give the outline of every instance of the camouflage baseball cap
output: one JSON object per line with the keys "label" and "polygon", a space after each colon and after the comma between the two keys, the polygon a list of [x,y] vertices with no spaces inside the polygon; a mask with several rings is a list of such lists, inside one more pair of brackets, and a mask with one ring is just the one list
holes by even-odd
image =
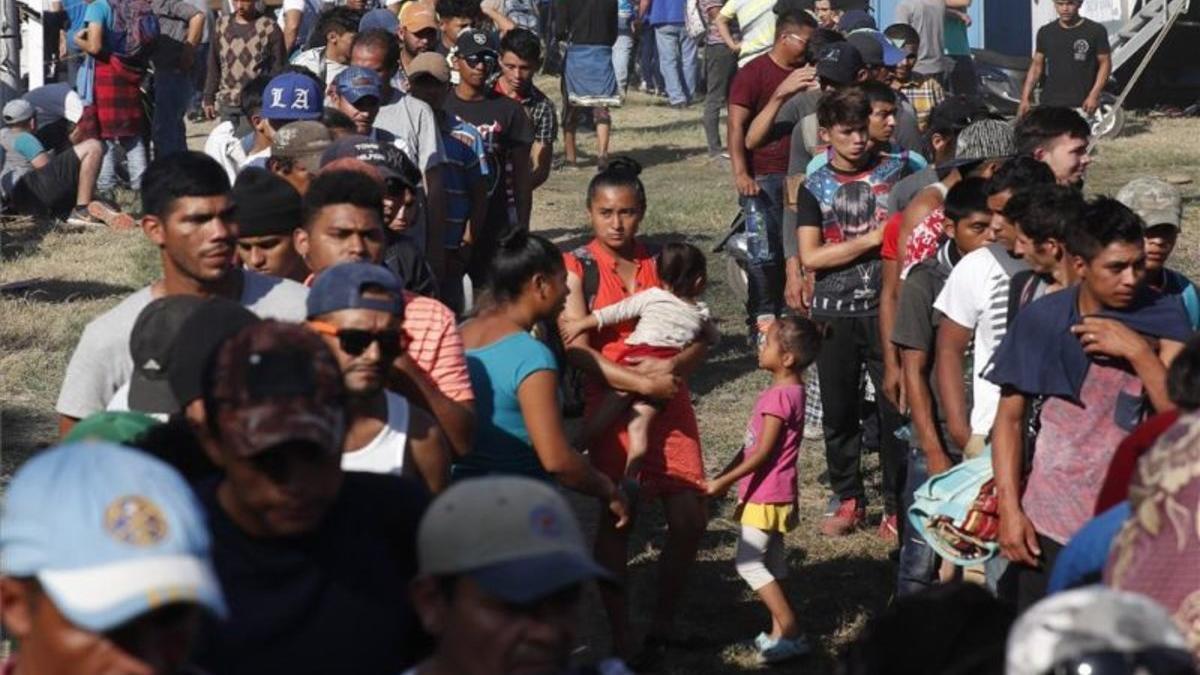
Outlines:
{"label": "camouflage baseball cap", "polygon": [[1176,187],[1165,181],[1152,177],[1139,177],[1128,182],[1118,193],[1116,198],[1142,218],[1147,227],[1166,224],[1179,228],[1182,221],[1182,195]]}
{"label": "camouflage baseball cap", "polygon": [[[1134,655],[1154,651],[1160,660],[1191,661],[1184,638],[1166,611],[1152,600],[1141,595],[1094,586],[1054,594],[1037,603],[1016,621],[1009,635],[1006,651],[1006,675],[1041,675],[1060,672],[1085,673],[1110,671],[1086,666],[1092,661],[1102,661],[1114,654]],[[1126,673],[1193,672],[1185,670],[1126,669]]]}
{"label": "camouflage baseball cap", "polygon": [[222,436],[237,454],[248,457],[288,442],[309,442],[334,453],[340,453],[345,429],[342,379],[335,358],[317,335],[300,325],[269,320],[248,326],[226,341],[217,352],[205,381],[205,400],[212,403],[207,414],[214,415]]}
{"label": "camouflage baseball cap", "polygon": [[320,159],[325,150],[331,145],[332,139],[329,131],[322,123],[314,121],[296,121],[285,125],[277,131],[272,142],[270,153],[272,157],[291,159],[303,164],[312,173],[316,173],[320,167]]}

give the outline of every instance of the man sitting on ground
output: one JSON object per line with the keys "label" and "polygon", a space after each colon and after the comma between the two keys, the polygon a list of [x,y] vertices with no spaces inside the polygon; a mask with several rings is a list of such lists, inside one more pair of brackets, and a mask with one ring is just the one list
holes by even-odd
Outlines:
{"label": "man sitting on ground", "polygon": [[8,675],[101,675],[113,673],[175,673],[188,671],[186,660],[203,610],[224,616],[226,607],[210,563],[209,538],[202,512],[188,485],[169,466],[140,451],[108,443],[91,441],[60,446],[37,455],[23,465],[6,489],[4,516],[0,524],[0,613],[7,636],[17,641],[16,653],[0,666]]}
{"label": "man sitting on ground", "polygon": [[[388,387],[433,414],[441,426],[452,449],[460,456],[470,450],[474,424],[474,399],[461,338],[453,311],[434,299],[405,292],[402,324],[405,350],[395,358]],[[319,176],[304,200],[304,225],[295,235],[296,246],[316,277],[335,264],[352,261],[379,264],[383,256],[385,236],[382,221],[382,189],[368,177],[352,171],[329,171]]]}
{"label": "man sitting on ground", "polygon": [[401,348],[400,317],[404,315],[404,301],[399,280],[387,269],[375,264],[348,262],[335,265],[320,275],[314,283],[308,299],[308,326],[320,335],[335,357],[341,370],[346,394],[347,429],[341,464],[345,470],[403,474],[420,479],[431,492],[440,492],[448,484],[450,457],[437,423],[427,412],[409,404],[407,399],[385,389],[392,362]]}
{"label": "man sitting on ground", "polygon": [[307,289],[295,282],[269,277],[234,266],[237,229],[233,224],[229,182],[224,170],[212,159],[198,152],[180,152],[153,161],[145,174],[142,186],[144,214],[141,224],[146,235],[159,249],[163,278],[133,294],[90,322],[85,328],[67,366],[56,407],[60,417],[60,429],[64,434],[77,420],[104,409],[110,398],[130,377],[134,367],[129,352],[129,336],[138,313],[154,298],[178,294],[232,298],[261,316],[294,321],[304,320]]}
{"label": "man sitting on ground", "polygon": [[233,675],[273,672],[338,672],[352,664],[357,672],[400,672],[425,654],[415,617],[406,598],[406,585],[416,569],[415,530],[427,498],[421,486],[398,476],[342,471],[340,465],[345,434],[345,394],[337,362],[318,336],[302,326],[266,320],[243,329],[220,346],[205,368],[203,400],[207,422],[198,437],[208,457],[221,468],[221,476],[197,487],[213,539],[213,561],[230,609],[229,619],[209,626],[195,652],[197,664],[211,672]]}
{"label": "man sitting on ground", "polygon": [[4,163],[0,173],[0,192],[9,207],[17,213],[45,217],[65,217],[68,224],[88,227],[107,226],[117,229],[129,229],[134,223],[131,217],[94,198],[96,183],[104,152],[102,144],[96,139],[82,140],[70,148],[59,151],[47,150],[37,136],[37,112],[33,104],[20,98],[7,102],[2,111],[4,127],[0,132],[0,147],[4,152]]}

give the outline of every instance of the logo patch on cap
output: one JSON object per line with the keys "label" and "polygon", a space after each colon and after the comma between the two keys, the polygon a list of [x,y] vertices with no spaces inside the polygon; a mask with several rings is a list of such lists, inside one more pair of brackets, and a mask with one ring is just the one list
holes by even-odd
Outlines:
{"label": "logo patch on cap", "polygon": [[530,513],[530,525],[533,532],[542,537],[552,539],[556,539],[562,536],[563,532],[562,526],[557,512],[553,509],[544,505],[538,505],[533,508]]}
{"label": "logo patch on cap", "polygon": [[475,43],[481,46],[485,45],[487,41],[487,37],[484,33],[480,32],[476,32],[472,37]]}
{"label": "logo patch on cap", "polygon": [[147,547],[158,544],[166,538],[168,531],[168,521],[159,507],[151,501],[139,495],[127,495],[116,499],[104,510],[104,529],[116,540],[137,547]]}

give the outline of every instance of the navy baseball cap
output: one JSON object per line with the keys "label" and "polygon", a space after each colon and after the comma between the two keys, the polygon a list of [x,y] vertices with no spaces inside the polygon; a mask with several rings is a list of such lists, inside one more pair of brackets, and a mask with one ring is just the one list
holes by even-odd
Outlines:
{"label": "navy baseball cap", "polygon": [[380,143],[362,135],[347,135],[331,144],[321,157],[322,168],[336,160],[348,158],[360,160],[377,168],[385,180],[396,180],[409,190],[417,190],[421,184],[421,174],[419,169],[400,149],[389,143]]}
{"label": "navy baseball cap", "polygon": [[0,521],[0,573],[10,577],[35,577],[55,606],[73,624],[91,632],[103,633],[162,606],[181,602],[199,605],[221,618],[228,613],[210,558],[210,539],[203,510],[185,480],[168,465],[144,452],[105,442],[91,441],[61,445],[36,455],[19,469],[7,490],[3,517]]}
{"label": "navy baseball cap", "polygon": [[318,120],[322,117],[324,97],[318,84],[312,77],[298,73],[283,73],[271,79],[263,93],[262,117],[269,120]]}
{"label": "navy baseball cap", "polygon": [[360,20],[358,29],[360,33],[375,29],[383,30],[389,33],[395,34],[400,25],[397,15],[389,9],[379,8],[370,11],[364,14]]}
{"label": "navy baseball cap", "polygon": [[359,66],[348,66],[334,79],[334,84],[339,95],[347,100],[353,105],[363,98],[370,97],[381,99],[381,80],[375,71]]}
{"label": "navy baseball cap", "polygon": [[[381,311],[400,316],[404,309],[403,291],[401,282],[393,272],[380,265],[358,262],[347,262],[334,265],[319,274],[309,292],[307,300],[307,318],[312,319],[332,312],[350,309],[367,309]],[[387,300],[364,297],[363,289],[368,286],[381,287],[392,297]]]}
{"label": "navy baseball cap", "polygon": [[839,21],[837,26],[838,30],[846,34],[862,29],[877,30],[876,20],[865,10],[861,9],[853,9],[845,12]]}
{"label": "navy baseball cap", "polygon": [[890,68],[898,65],[907,57],[906,53],[891,43],[882,33],[873,30],[869,31],[864,30],[850,34],[847,39],[859,52],[867,66],[877,66],[882,65]]}
{"label": "navy baseball cap", "polygon": [[848,42],[829,43],[823,48],[817,62],[816,67],[818,76],[839,85],[845,85],[854,83],[865,64],[862,57],[856,48]]}

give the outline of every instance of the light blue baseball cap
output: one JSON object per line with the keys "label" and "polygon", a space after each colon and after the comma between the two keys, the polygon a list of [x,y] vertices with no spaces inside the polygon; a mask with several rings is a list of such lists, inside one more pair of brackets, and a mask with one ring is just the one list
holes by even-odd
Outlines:
{"label": "light blue baseball cap", "polygon": [[228,612],[209,558],[210,541],[202,509],[184,479],[168,465],[144,452],[105,442],[84,442],[58,446],[36,455],[21,467],[8,488],[4,512],[0,522],[0,573],[10,577],[35,577],[57,608],[74,625],[96,633],[108,631],[161,606],[181,602],[198,604],[223,618]]}

